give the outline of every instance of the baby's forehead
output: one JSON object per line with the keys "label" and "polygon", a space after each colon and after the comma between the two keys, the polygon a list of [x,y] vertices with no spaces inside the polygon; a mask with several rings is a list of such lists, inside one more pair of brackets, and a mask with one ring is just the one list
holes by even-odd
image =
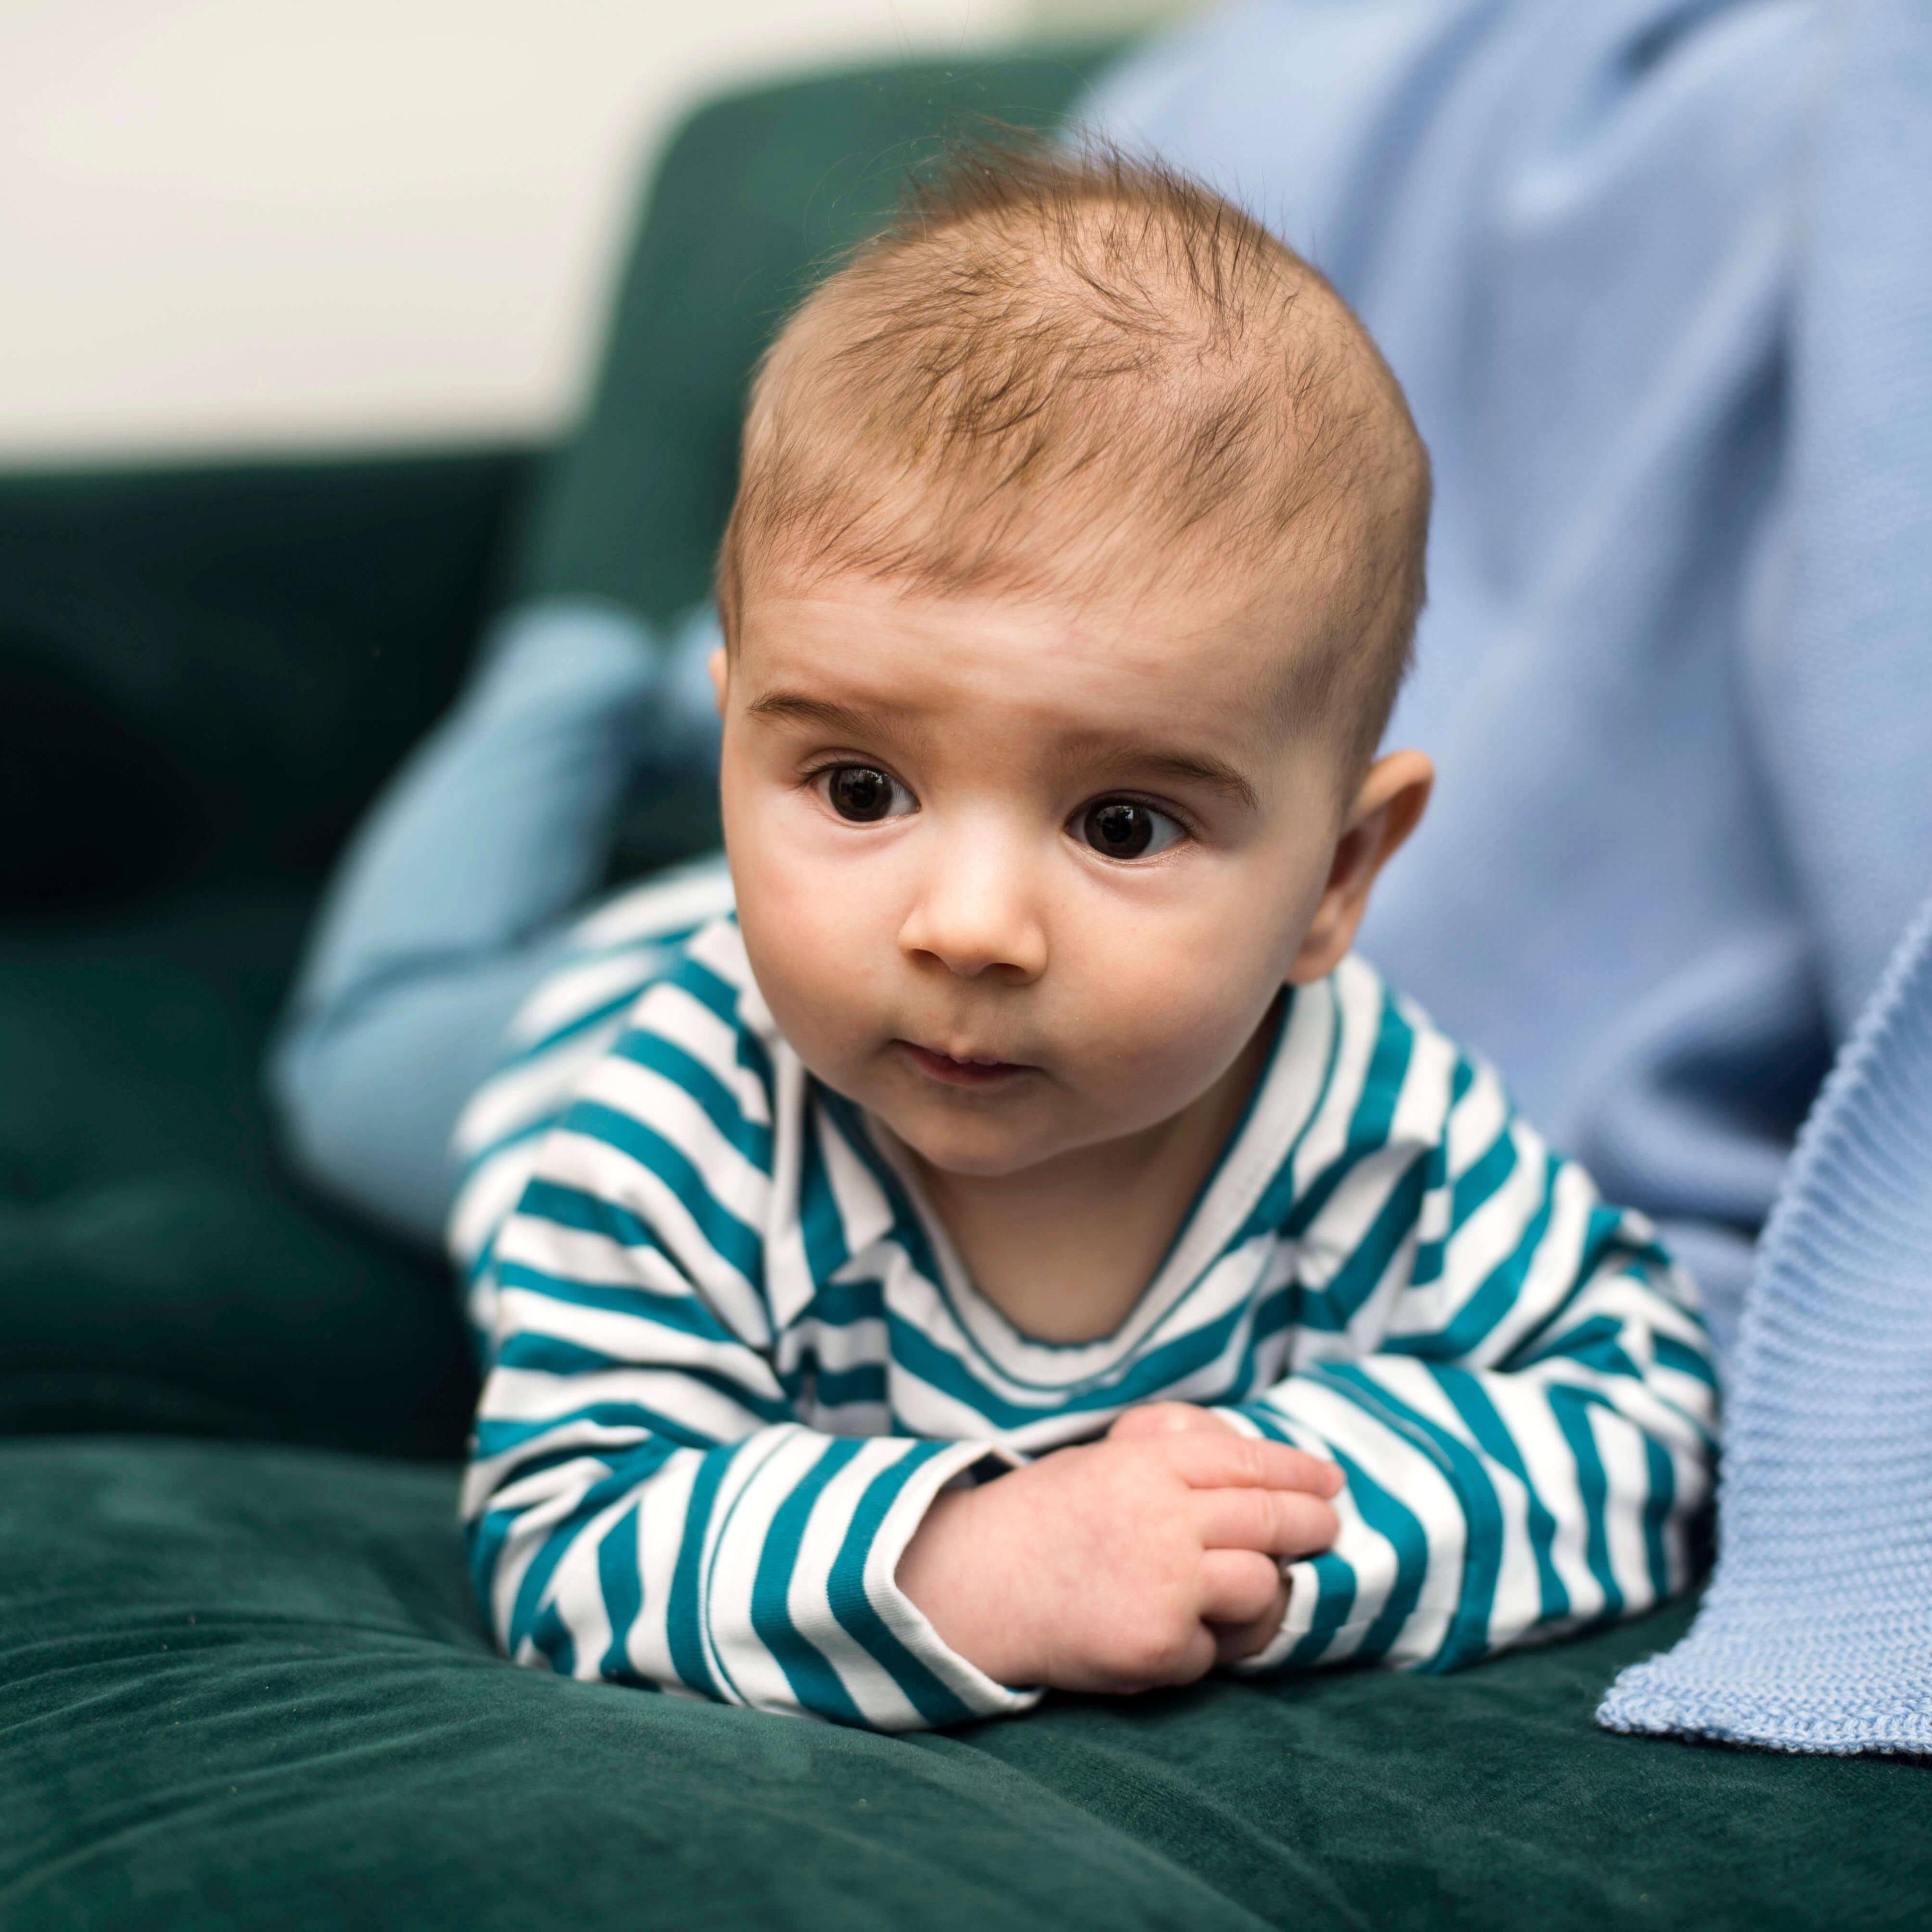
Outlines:
{"label": "baby's forehead", "polygon": [[824,576],[780,575],[748,586],[735,645],[743,701],[764,713],[832,724],[842,712],[912,737],[940,737],[966,717],[993,721],[1012,742],[1072,757],[1102,755],[1109,746],[1186,736],[1228,752],[1259,751],[1280,741],[1285,664],[1300,649],[1302,620],[1281,600],[1246,600],[1174,583],[1108,596],[1074,597],[998,589],[946,593],[846,572]]}

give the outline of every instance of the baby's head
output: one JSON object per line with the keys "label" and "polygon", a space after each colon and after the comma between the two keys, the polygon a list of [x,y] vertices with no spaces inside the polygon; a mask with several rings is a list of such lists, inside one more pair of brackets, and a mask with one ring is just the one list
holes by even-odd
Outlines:
{"label": "baby's head", "polygon": [[960,167],[803,302],[766,357],[748,411],[740,490],[719,564],[724,817],[746,948],[779,1028],[815,1075],[871,1112],[932,1166],[958,1174],[1010,1173],[1168,1122],[1240,1073],[1282,986],[1326,974],[1350,945],[1377,868],[1420,815],[1430,773],[1418,754],[1373,756],[1403,674],[1422,592],[1429,466],[1396,383],[1361,326],[1320,274],[1218,196],[1165,170],[1100,152],[982,155]]}

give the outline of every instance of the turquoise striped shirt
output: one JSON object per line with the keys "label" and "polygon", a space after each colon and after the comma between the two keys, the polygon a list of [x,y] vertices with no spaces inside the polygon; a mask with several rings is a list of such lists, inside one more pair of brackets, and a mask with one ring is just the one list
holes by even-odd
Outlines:
{"label": "turquoise striped shirt", "polygon": [[1234,1425],[1334,1458],[1347,1474],[1334,1547],[1291,1567],[1282,1629],[1244,1671],[1365,1660],[1435,1671],[1647,1608],[1686,1582],[1686,1526],[1709,1486],[1715,1386],[1694,1292],[1637,1214],[1604,1206],[1588,1178],[1517,1118],[1501,1084],[1357,958],[1289,997],[1250,1106],[1154,1280],[1117,1333],[1088,1344],[1044,1344],[1018,1331],[975,1290],[910,1174],[856,1108],[812,1079],[776,1031],[748,969],[722,868],[706,868],[622,896],[584,923],[578,949],[526,1007],[502,1070],[472,1102],[458,1133],[466,1170],[451,1229],[488,1361],[464,1501],[476,1585],[494,1634],[513,1659],[570,1673],[893,1730],[1024,1709],[1040,1694],[999,1685],[944,1644],[894,1580],[899,1556],[937,1492],[1100,1432],[1125,1406],[1162,1398],[1213,1406]]}

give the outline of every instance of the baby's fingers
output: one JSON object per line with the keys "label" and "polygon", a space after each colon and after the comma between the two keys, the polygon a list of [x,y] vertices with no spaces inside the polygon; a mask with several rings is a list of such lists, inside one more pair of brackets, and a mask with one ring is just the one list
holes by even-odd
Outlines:
{"label": "baby's fingers", "polygon": [[1301,1491],[1274,1488],[1232,1487],[1197,1491],[1193,1499],[1196,1526],[1204,1550],[1258,1551],[1273,1558],[1298,1558],[1316,1554],[1331,1546],[1340,1532],[1340,1518],[1328,1501]]}
{"label": "baby's fingers", "polygon": [[1279,1566],[1269,1558],[1248,1550],[1219,1550],[1204,1552],[1201,1576],[1202,1597],[1198,1613],[1204,1622],[1214,1626],[1250,1627],[1273,1610],[1277,1623],[1287,1599]]}
{"label": "baby's fingers", "polygon": [[1326,1498],[1338,1496],[1345,1482],[1338,1466],[1285,1444],[1223,1430],[1176,1433],[1160,1438],[1159,1446],[1186,1482],[1196,1488],[1256,1487],[1298,1491]]}

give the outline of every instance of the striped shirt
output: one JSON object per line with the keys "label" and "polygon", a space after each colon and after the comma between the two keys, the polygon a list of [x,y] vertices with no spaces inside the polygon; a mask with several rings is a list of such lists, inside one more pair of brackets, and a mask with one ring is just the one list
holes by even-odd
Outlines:
{"label": "striped shirt", "polygon": [[488,1363],[464,1502],[476,1586],[496,1636],[513,1659],[569,1673],[894,1730],[1024,1709],[1040,1694],[997,1684],[945,1645],[895,1582],[897,1561],[935,1493],[1102,1432],[1125,1407],[1161,1398],[1213,1406],[1233,1425],[1334,1459],[1346,1473],[1335,1545],[1291,1567],[1287,1618],[1246,1671],[1367,1660],[1433,1671],[1648,1608],[1687,1580],[1686,1527],[1709,1488],[1715,1385],[1693,1291],[1637,1214],[1603,1205],[1588,1177],[1516,1116],[1502,1084],[1357,958],[1289,996],[1250,1107],[1155,1278],[1115,1334],[1073,1346],[1031,1340],[976,1292],[910,1174],[856,1107],[814,1080],[777,1033],[750,974],[720,868],[628,892],[586,922],[578,950],[526,1008],[502,1070],[472,1102],[458,1134],[466,1167],[452,1227]]}

